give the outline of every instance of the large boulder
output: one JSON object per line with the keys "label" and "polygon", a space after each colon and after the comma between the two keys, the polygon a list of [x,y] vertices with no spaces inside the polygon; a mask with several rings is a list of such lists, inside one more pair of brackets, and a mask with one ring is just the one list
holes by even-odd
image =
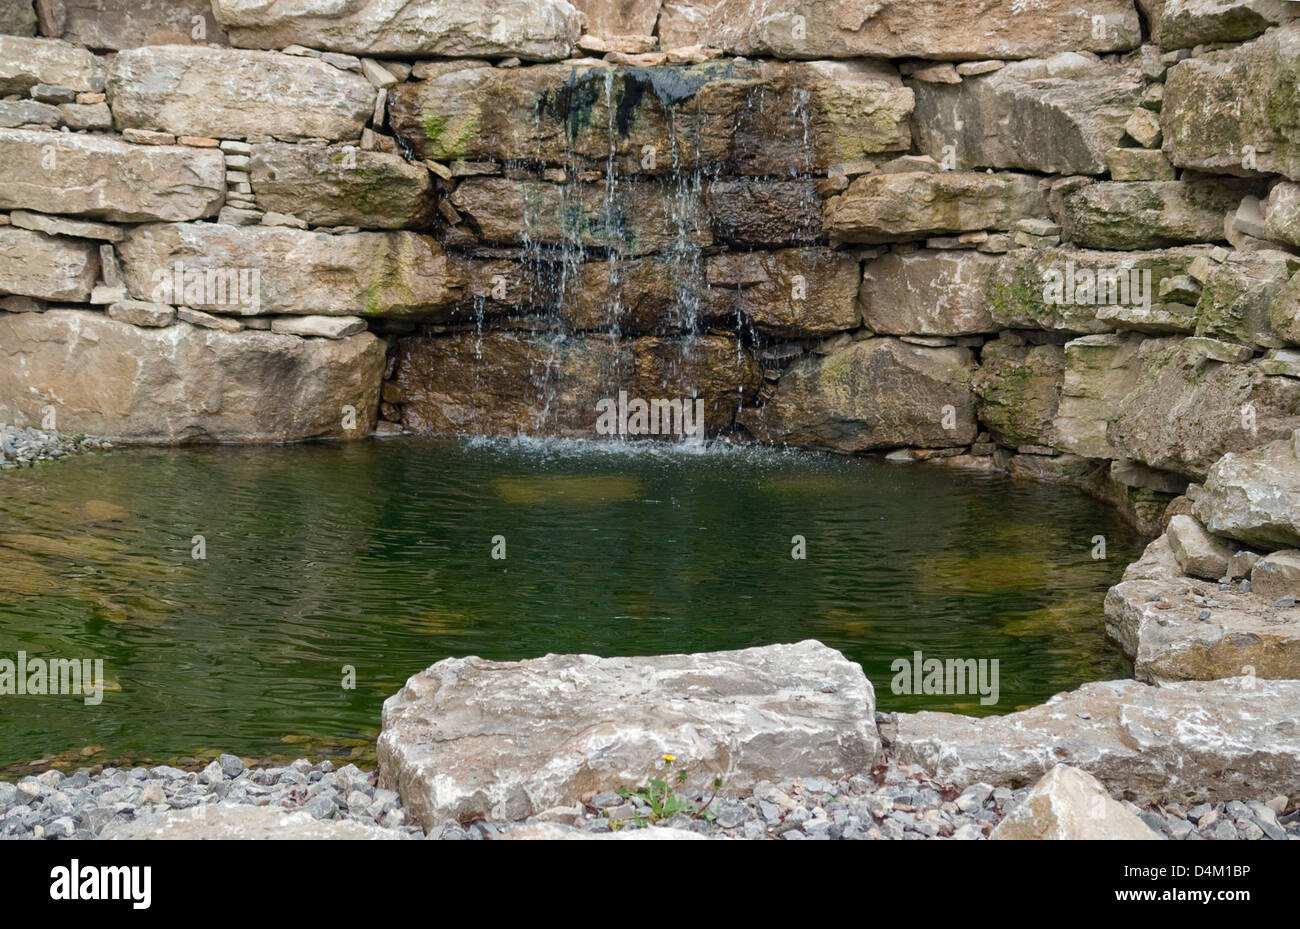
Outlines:
{"label": "large boulder", "polygon": [[[460,297],[460,282],[450,277],[446,256],[434,238],[407,231],[363,232],[339,235],[282,227],[229,225],[213,223],[148,224],[132,228],[118,248],[128,289],[135,297],[220,313],[243,315],[273,314],[392,317],[432,315]],[[236,282],[242,288],[238,296],[233,293]]]}
{"label": "large boulder", "polygon": [[88,299],[100,273],[99,249],[90,242],[11,227],[0,227],[0,294],[14,294],[52,301],[83,302]]}
{"label": "large boulder", "polygon": [[39,83],[81,92],[98,92],[104,90],[106,71],[103,62],[87,50],[57,39],[31,38],[0,34],[0,96],[15,94],[26,96],[31,88]]}
{"label": "large boulder", "polygon": [[585,17],[586,33],[600,37],[637,36],[649,36],[653,34],[660,10],[661,0],[573,0],[573,6]]}
{"label": "large boulder", "polygon": [[621,254],[635,256],[686,246],[711,245],[712,237],[699,194],[691,190],[675,190],[651,181],[628,181],[619,185],[617,196],[612,196],[604,183],[562,185],[540,181],[476,176],[462,181],[450,199],[457,210],[471,222],[484,243],[515,245],[534,243],[612,249]]}
{"label": "large boulder", "polygon": [[703,400],[705,429],[712,434],[730,426],[740,404],[756,395],[761,377],[755,362],[732,337],[712,335],[673,340],[650,337],[615,342],[603,335],[562,337],[503,330],[482,334],[471,332],[442,337],[402,338],[394,383],[402,402],[403,423],[415,433],[442,435],[552,435],[575,438],[601,439],[599,403],[617,399],[623,390],[630,400]]}
{"label": "large boulder", "polygon": [[1195,503],[1196,514],[1211,531],[1255,546],[1272,549],[1300,547],[1300,461],[1297,457],[1293,440],[1275,441],[1259,448],[1227,454],[1210,468],[1203,488]]}
{"label": "large boulder", "polygon": [[1130,680],[1087,684],[1074,692],[1057,695],[1043,705],[1007,715],[981,718],[934,712],[898,714],[895,731],[882,733],[894,760],[920,765],[939,779],[960,786],[982,783],[1015,787],[1032,785],[1058,764],[1067,764],[1097,777],[1111,794],[1138,802],[1213,802],[1283,794],[1300,799],[1300,788],[1295,775],[1300,766],[1300,727],[1293,712],[1300,698],[1300,682],[1245,679],[1173,683],[1157,687]]}
{"label": "large boulder", "polygon": [[282,143],[254,144],[250,163],[251,181],[259,208],[291,215],[317,226],[355,226],[371,229],[396,229],[426,225],[433,208],[429,170],[393,154],[361,150],[355,146],[313,147]]}
{"label": "large boulder", "polygon": [[1128,250],[1161,248],[1185,243],[1216,242],[1224,239],[1224,216],[1256,189],[1252,184],[1221,179],[1203,178],[1194,180],[1125,182],[1106,181],[1086,185],[1062,198],[1060,219],[1064,240],[1084,248]]}
{"label": "large boulder", "polygon": [[831,165],[889,151],[905,151],[909,143],[908,117],[914,98],[891,66],[874,62],[723,63],[655,68],[608,67],[595,62],[503,69],[467,62],[397,86],[391,92],[390,123],[394,131],[425,158],[506,161],[523,157],[571,167],[576,157],[595,170],[613,164],[621,174],[664,174],[706,166],[723,166],[739,174],[780,175],[795,169],[805,173],[825,173]]}
{"label": "large boulder", "polygon": [[968,77],[956,85],[915,81],[916,107],[913,120],[918,149],[942,162],[949,153],[957,168],[1019,169],[1052,174],[1103,174],[1108,170],[1107,155],[1120,144],[1125,124],[1142,97],[1142,75],[1135,65],[1108,65],[1095,57],[1069,52],[1048,59],[1016,62],[987,75]]}
{"label": "large boulder", "polygon": [[235,139],[267,135],[283,140],[318,138],[344,140],[358,139],[375,106],[375,87],[361,75],[340,70],[318,59],[261,51],[249,51],[193,46],[168,45],[131,49],[117,54],[106,86],[117,127],[156,130],[178,135]]}
{"label": "large boulder", "polygon": [[1300,424],[1300,380],[1265,374],[1259,361],[1237,364],[1221,362],[1206,356],[1196,339],[1147,339],[1139,350],[1139,374],[1133,390],[1119,402],[1119,407],[1107,430],[1107,439],[1122,457],[1136,459],[1154,468],[1182,474],[1194,480],[1200,480],[1226,452],[1242,452],[1271,441],[1289,437]]}
{"label": "large boulder", "polygon": [[119,50],[148,45],[206,43],[226,44],[228,38],[215,17],[211,0],[58,0],[49,6],[56,10],[64,40],[97,49]]}
{"label": "large boulder", "polygon": [[[144,328],[106,318],[102,313],[79,310],[52,310],[38,314],[0,314],[0,421],[21,424],[41,423],[45,406],[54,406],[60,430],[93,434],[118,443],[171,444],[202,442],[272,443],[320,437],[365,437],[374,427],[385,357],[384,343],[367,332],[343,340],[307,339],[261,331],[228,332],[179,323],[163,328]],[[344,407],[354,410],[354,427]]]}
{"label": "large boulder", "polygon": [[979,419],[998,443],[1012,447],[1026,445],[1051,446],[1055,444],[1054,421],[1058,413],[1066,363],[1063,347],[1054,344],[1030,345],[1009,333],[1000,338],[986,343],[981,353],[980,367],[975,374],[972,386],[979,399]]}
{"label": "large boulder", "polygon": [[1153,30],[1162,49],[1184,49],[1206,44],[1240,42],[1255,38],[1271,27],[1300,17],[1300,12],[1290,0],[1165,0],[1159,27]]}
{"label": "large boulder", "polygon": [[992,229],[1008,230],[1017,220],[1046,215],[1047,206],[1037,178],[1019,174],[993,174],[958,172],[932,173],[921,171],[870,175],[856,178],[845,192],[825,202],[824,226],[829,233],[842,242],[877,244],[900,239]]}
{"label": "large boulder", "polygon": [[48,213],[75,214],[121,222],[182,221],[214,216],[223,204],[226,188],[224,159],[220,150],[175,146],[136,146],[105,135],[64,133],[0,128],[0,209],[31,210]]}
{"label": "large boulder", "polygon": [[744,410],[737,420],[761,441],[846,452],[903,447],[951,447],[969,444],[978,432],[971,384],[974,366],[970,350],[956,347],[932,348],[908,344],[893,338],[874,338],[855,342],[826,356],[808,356],[799,360],[781,376],[774,395],[763,407]]}
{"label": "large boulder", "polygon": [[553,806],[576,804],[588,793],[640,786],[664,772],[664,755],[673,756],[672,770],[688,773],[681,791],[711,790],[717,777],[728,791],[745,791],[764,781],[783,782],[799,776],[837,777],[867,770],[877,761],[880,744],[874,721],[874,691],[859,666],[816,641],[727,652],[635,658],[552,655],[522,662],[494,662],[475,657],[446,659],[409,679],[403,689],[385,702],[378,748],[380,786],[400,792],[407,813],[427,829],[474,819],[520,820]]}
{"label": "large boulder", "polygon": [[1002,820],[989,836],[990,840],[1160,840],[1159,836],[1128,808],[1111,798],[1104,785],[1090,774],[1065,764],[1059,764],[1048,772],[1013,811]]}
{"label": "large boulder", "polygon": [[552,60],[566,58],[582,30],[578,10],[563,0],[421,0],[394,3],[389,0],[353,0],[341,5],[335,0],[299,0],[293,3],[268,3],[264,0],[214,0],[213,9],[235,46],[273,50],[296,44],[324,50],[369,55],[463,57],[473,56],[516,57],[531,60]]}
{"label": "large boulder", "polygon": [[1279,173],[1300,181],[1300,22],[1292,22],[1236,48],[1191,58],[1176,64],[1168,74],[1163,106],[1163,149],[1175,165],[1210,172],[1232,174]]}
{"label": "large boulder", "polygon": [[999,328],[991,313],[989,294],[1004,259],[970,250],[895,250],[865,264],[860,299],[867,325],[877,333],[895,335],[956,336],[991,333]]}
{"label": "large boulder", "polygon": [[[1186,576],[1175,546],[1175,535],[1187,528],[1176,529],[1171,519],[1170,533],[1151,542],[1140,559],[1127,567],[1120,583],[1110,589],[1105,598],[1106,631],[1132,661],[1136,678],[1156,684],[1185,680],[1212,680],[1248,674],[1261,679],[1300,680],[1300,613],[1275,606],[1275,598],[1239,588],[1221,589],[1217,577],[1207,581]],[[1178,547],[1186,554],[1186,532]],[[1195,522],[1189,516],[1179,515],[1174,520]]]}
{"label": "large boulder", "polygon": [[1141,42],[1141,27],[1134,4],[1120,0],[1097,0],[1083,16],[1073,1],[1043,0],[1030,9],[1012,0],[884,0],[868,3],[840,0],[814,4],[793,0],[663,0],[658,28],[661,44],[667,48],[695,45],[712,45],[742,56],[769,55],[787,58],[852,57],[957,59],[1034,58],[1069,50],[1114,51],[1134,48]]}

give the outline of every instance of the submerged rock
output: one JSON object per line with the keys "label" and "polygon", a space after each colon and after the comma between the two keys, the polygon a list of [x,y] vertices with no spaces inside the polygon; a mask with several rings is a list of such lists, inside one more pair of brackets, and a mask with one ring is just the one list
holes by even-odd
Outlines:
{"label": "submerged rock", "polygon": [[674,757],[672,770],[688,772],[682,791],[710,790],[718,777],[730,792],[794,776],[838,777],[871,768],[881,748],[874,721],[875,695],[861,668],[817,641],[727,652],[635,658],[552,655],[523,662],[491,662],[479,658],[447,659],[412,677],[398,694],[386,700],[378,746],[381,786],[399,791],[407,812],[428,829],[477,818],[521,819],[552,807],[577,803],[586,793],[638,787],[664,770],[663,754]]}

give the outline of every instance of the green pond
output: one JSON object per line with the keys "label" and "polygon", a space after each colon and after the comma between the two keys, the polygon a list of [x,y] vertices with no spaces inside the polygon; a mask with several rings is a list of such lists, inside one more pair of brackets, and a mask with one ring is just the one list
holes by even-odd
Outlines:
{"label": "green pond", "polygon": [[[106,691],[99,706],[73,694],[0,696],[0,771],[32,763],[192,763],[222,750],[257,759],[323,755],[370,760],[383,702],[413,673],[449,655],[518,660],[551,652],[632,655],[731,649],[816,638],[863,664],[883,709],[1005,713],[1091,680],[1129,676],[1125,659],[1103,636],[1102,597],[1140,550],[1140,540],[1110,509],[1069,489],[929,466],[817,456],[752,447],[511,440],[468,441],[402,440],[264,448],[131,449],[87,456],[0,476],[0,658],[102,658]],[[986,707],[977,695],[894,694],[891,664],[920,650],[926,657],[999,660],[999,702]],[[1097,535],[1106,536],[1107,559],[1092,558]],[[795,535],[806,539],[806,559],[792,558]],[[504,537],[505,559],[492,557],[497,536]],[[193,558],[201,534],[206,558]]]}

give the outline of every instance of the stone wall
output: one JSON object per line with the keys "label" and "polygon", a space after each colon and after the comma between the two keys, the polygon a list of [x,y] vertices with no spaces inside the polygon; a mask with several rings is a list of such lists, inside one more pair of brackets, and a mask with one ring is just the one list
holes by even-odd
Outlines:
{"label": "stone wall", "polygon": [[846,453],[876,452],[1075,483],[1120,505],[1143,527],[1158,532],[1169,500],[1205,480],[1220,459],[1289,438],[1300,420],[1300,8],[1270,0],[1045,2],[905,0],[871,4],[711,0],[494,0],[268,4],[251,0],[3,0],[0,24],[0,421],[95,432],[127,442],[266,441],[400,431],[597,436],[597,401],[618,396],[704,399],[709,432]]}

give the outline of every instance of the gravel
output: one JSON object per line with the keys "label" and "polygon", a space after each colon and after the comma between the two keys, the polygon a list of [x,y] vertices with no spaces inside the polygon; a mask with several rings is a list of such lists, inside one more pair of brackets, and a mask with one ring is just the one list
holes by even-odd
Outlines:
{"label": "gravel", "polygon": [[[479,821],[467,827],[448,826],[427,837],[448,840],[485,840],[543,821],[586,834],[667,826],[718,838],[789,840],[945,839],[982,840],[1029,792],[975,783],[962,789],[935,782],[919,768],[892,764],[878,780],[856,775],[836,782],[811,778],[788,784],[761,783],[748,797],[696,795],[690,798],[713,814],[712,820],[680,814],[663,823],[649,823],[650,807],[638,797],[625,798],[612,791],[598,793],[571,807],[556,807],[521,823]],[[145,814],[206,804],[271,806],[304,811],[319,820],[353,820],[377,825],[402,838],[425,837],[419,825],[409,824],[397,792],[378,787],[376,774],[349,764],[337,769],[333,762],[300,759],[284,767],[248,769],[237,756],[223,754],[200,772],[187,772],[166,765],[63,774],[55,770],[0,784],[0,839],[95,839],[107,825]],[[1284,797],[1179,807],[1125,805],[1164,838],[1176,840],[1300,840],[1300,810],[1290,810]]]}
{"label": "gravel", "polygon": [[40,430],[33,427],[21,428],[0,423],[0,469],[29,467],[39,461],[55,460],[88,450],[112,448],[111,444],[86,436],[68,436],[56,432]]}

